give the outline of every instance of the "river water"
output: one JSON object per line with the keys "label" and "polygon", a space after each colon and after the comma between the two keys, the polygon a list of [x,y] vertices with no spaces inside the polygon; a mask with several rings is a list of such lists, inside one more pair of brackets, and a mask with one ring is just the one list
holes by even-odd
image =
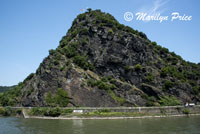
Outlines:
{"label": "river water", "polygon": [[200,116],[192,116],[188,117],[178,117],[156,118],[140,119],[106,120],[53,120],[31,119],[25,119],[21,118],[11,117],[3,118],[5,117],[0,117],[0,134],[200,134]]}

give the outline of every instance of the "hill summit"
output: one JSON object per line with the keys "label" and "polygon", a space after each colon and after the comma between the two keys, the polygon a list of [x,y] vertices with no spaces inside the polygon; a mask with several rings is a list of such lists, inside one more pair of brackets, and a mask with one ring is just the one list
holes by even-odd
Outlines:
{"label": "hill summit", "polygon": [[[77,16],[68,32],[61,40],[58,47],[54,50],[49,50],[49,56],[45,58],[38,68],[36,73],[31,74],[21,83],[12,90],[0,96],[0,101],[2,105],[35,106],[88,106],[92,107],[121,106],[154,106],[179,105],[188,102],[200,103],[200,66],[193,63],[187,62],[173,52],[169,52],[167,48],[162,47],[155,42],[151,42],[144,33],[138,31],[119,23],[111,14],[104,13],[99,10],[94,10],[88,9],[88,11]],[[10,101],[5,102],[6,98]]]}

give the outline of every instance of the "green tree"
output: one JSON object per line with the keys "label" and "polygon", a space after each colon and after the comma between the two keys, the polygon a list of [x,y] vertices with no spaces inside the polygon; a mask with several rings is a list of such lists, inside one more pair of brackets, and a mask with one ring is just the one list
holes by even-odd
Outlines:
{"label": "green tree", "polygon": [[61,88],[58,88],[58,89],[54,97],[56,104],[57,104],[62,107],[66,107],[68,104],[69,103],[68,94],[66,91]]}
{"label": "green tree", "polygon": [[86,10],[90,13],[92,10],[93,9],[89,8]]}
{"label": "green tree", "polygon": [[50,90],[46,95],[45,98],[46,103],[51,106],[55,103],[54,98],[53,99],[52,94]]}

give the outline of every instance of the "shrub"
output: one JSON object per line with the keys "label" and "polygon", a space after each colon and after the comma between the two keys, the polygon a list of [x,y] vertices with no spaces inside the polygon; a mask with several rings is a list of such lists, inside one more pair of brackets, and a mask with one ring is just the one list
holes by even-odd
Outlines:
{"label": "shrub", "polygon": [[162,54],[169,53],[169,50],[167,48],[161,47],[160,50],[161,55]]}
{"label": "shrub", "polygon": [[110,35],[114,35],[114,33],[112,29],[109,29],[108,34]]}
{"label": "shrub", "polygon": [[155,42],[150,43],[154,46],[157,46],[157,43]]}
{"label": "shrub", "polygon": [[89,66],[88,61],[88,57],[84,56],[82,56],[78,55],[74,57],[73,62],[82,68],[86,70],[87,70]]}
{"label": "shrub", "polygon": [[112,90],[116,89],[116,86],[114,84],[110,84],[112,85],[109,85],[109,88]]}
{"label": "shrub", "polygon": [[108,92],[113,99],[121,104],[125,103],[126,100],[124,98],[116,96],[114,92],[112,90],[108,90]]}
{"label": "shrub", "polygon": [[50,55],[54,55],[54,54],[56,51],[52,49],[50,49],[49,52]]}
{"label": "shrub", "polygon": [[88,41],[88,39],[87,38],[83,38],[82,41],[81,41],[83,45],[86,45]]}
{"label": "shrub", "polygon": [[109,80],[110,83],[115,84],[116,83],[116,79],[113,79]]}
{"label": "shrub", "polygon": [[171,52],[171,54],[172,56],[177,58],[182,61],[183,60],[181,56],[178,55],[173,52]]}
{"label": "shrub", "polygon": [[95,69],[95,67],[93,63],[88,63],[89,67],[89,70],[94,71]]}
{"label": "shrub", "polygon": [[61,113],[61,109],[57,107],[55,108],[49,108],[45,109],[44,113],[44,117],[45,116],[58,117]]}
{"label": "shrub", "polygon": [[168,67],[165,67],[161,69],[161,74],[160,72],[161,77],[167,77],[165,76],[169,75],[173,77],[175,77],[179,79],[183,79],[184,80],[185,79],[184,74],[178,71],[177,70],[175,67],[171,66],[166,66]]}
{"label": "shrub", "polygon": [[91,12],[93,17],[94,15],[98,21],[96,21],[100,23],[100,24],[104,23],[105,25],[114,26],[116,23],[117,25],[117,23],[113,16],[109,14],[101,13],[101,12],[97,10],[93,12]]}
{"label": "shrub", "polygon": [[90,79],[87,81],[87,85],[91,87],[97,86],[96,85],[96,81],[92,79]]}
{"label": "shrub", "polygon": [[61,39],[60,44],[61,49],[62,48],[66,45],[68,44],[68,43],[71,39],[71,37],[67,37],[65,36]]}
{"label": "shrub", "polygon": [[90,79],[87,81],[87,85],[91,87],[95,87],[96,85],[99,89],[106,90],[112,90],[116,88],[117,87],[113,84],[106,83],[108,82],[108,81],[106,77],[104,77],[100,80],[96,81],[92,79]]}
{"label": "shrub", "polygon": [[90,13],[92,10],[93,9],[89,8],[86,10]]}
{"label": "shrub", "polygon": [[21,115],[22,111],[22,109],[17,109],[16,112],[18,115]]}
{"label": "shrub", "polygon": [[61,66],[60,69],[60,71],[63,71],[65,68],[65,66]]}
{"label": "shrub", "polygon": [[110,89],[109,85],[108,85],[102,81],[100,81],[100,84],[99,82],[98,87],[99,89],[108,90]]}
{"label": "shrub", "polygon": [[103,113],[101,112],[108,113],[112,111],[109,109],[102,109],[98,110],[99,113]]}
{"label": "shrub", "polygon": [[200,92],[200,87],[196,86],[194,86],[193,89],[194,92],[197,96]]}
{"label": "shrub", "polygon": [[131,66],[125,66],[124,68],[126,72],[129,72],[131,70]]}
{"label": "shrub", "polygon": [[125,26],[122,24],[118,23],[117,26],[117,27],[119,30],[123,30]]}
{"label": "shrub", "polygon": [[86,18],[86,14],[84,12],[83,14],[79,14],[77,17],[80,21],[85,19]]}
{"label": "shrub", "polygon": [[63,108],[62,113],[68,114],[73,112],[73,110],[71,109],[64,109]]}
{"label": "shrub", "polygon": [[139,35],[138,31],[135,30],[128,26],[125,26],[124,29],[125,31],[130,32],[134,34]]}
{"label": "shrub", "polygon": [[4,115],[5,111],[6,110],[2,107],[0,107],[0,115]]}
{"label": "shrub", "polygon": [[142,66],[139,64],[138,64],[134,66],[135,71],[139,72],[140,71],[142,70]]}
{"label": "shrub", "polygon": [[153,74],[151,73],[150,73],[146,76],[146,80],[149,82],[152,82],[154,78]]}
{"label": "shrub", "polygon": [[57,51],[54,55],[54,60],[55,60],[59,61],[61,58],[61,54],[58,52]]}
{"label": "shrub", "polygon": [[37,107],[31,109],[31,114],[34,115],[44,115],[44,109]]}
{"label": "shrub", "polygon": [[176,97],[172,96],[162,96],[164,97],[159,97],[160,100],[159,101],[160,105],[163,106],[171,106],[180,105],[181,103]]}
{"label": "shrub", "polygon": [[10,116],[13,112],[11,108],[12,107],[8,107],[4,108],[5,112],[4,110],[4,116]]}
{"label": "shrub", "polygon": [[77,56],[77,49],[71,46],[65,46],[63,49],[65,55],[69,58],[74,57],[76,54]]}
{"label": "shrub", "polygon": [[50,90],[45,97],[45,100],[48,105],[52,106],[54,102],[54,97],[53,99],[52,94]]}
{"label": "shrub", "polygon": [[172,58],[172,65],[176,65],[178,63],[178,59],[176,58]]}
{"label": "shrub", "polygon": [[58,88],[58,89],[53,97],[52,95],[53,94],[49,91],[45,97],[45,99],[46,103],[50,106],[56,106],[56,105],[61,107],[65,107],[67,106],[69,102],[68,93],[64,90],[62,88]]}
{"label": "shrub", "polygon": [[80,29],[77,28],[75,29],[71,32],[68,33],[71,33],[71,37],[72,39],[77,36],[78,33],[79,35]]}
{"label": "shrub", "polygon": [[189,70],[183,72],[184,77],[188,78],[186,79],[191,79],[192,80],[196,78],[196,75],[191,71],[187,71]]}
{"label": "shrub", "polygon": [[45,116],[58,117],[61,113],[61,109],[57,107],[55,108],[42,108],[36,107],[38,108],[33,108],[31,109],[31,113],[32,115]]}
{"label": "shrub", "polygon": [[31,79],[32,79],[32,78],[34,75],[34,73],[32,73],[23,81],[27,81]]}
{"label": "shrub", "polygon": [[174,82],[173,82],[169,80],[167,80],[166,82],[165,80],[164,87],[166,89],[168,89],[173,87],[174,86]]}
{"label": "shrub", "polygon": [[87,28],[83,28],[80,32],[81,35],[87,35],[88,33],[88,29]]}
{"label": "shrub", "polygon": [[189,109],[185,109],[184,111],[183,109],[183,114],[189,114],[190,112],[190,110]]}
{"label": "shrub", "polygon": [[155,106],[154,103],[154,102],[147,100],[146,105],[148,107]]}
{"label": "shrub", "polygon": [[92,71],[96,69],[95,68],[93,64],[88,62],[88,58],[89,57],[85,56],[78,55],[74,57],[73,60],[74,63],[77,64],[77,65],[85,70],[89,69],[90,70]]}
{"label": "shrub", "polygon": [[139,36],[145,39],[147,39],[147,37],[145,33],[141,32],[139,32]]}
{"label": "shrub", "polygon": [[108,82],[108,78],[105,76],[101,78],[101,81],[106,82]]}
{"label": "shrub", "polygon": [[146,106],[155,106],[155,104],[156,100],[154,96],[149,96],[146,94],[142,94],[142,96],[141,97],[145,99],[146,99]]}
{"label": "shrub", "polygon": [[172,62],[172,65],[176,65],[178,63],[178,59],[177,58],[172,56],[168,56],[167,59],[168,62]]}

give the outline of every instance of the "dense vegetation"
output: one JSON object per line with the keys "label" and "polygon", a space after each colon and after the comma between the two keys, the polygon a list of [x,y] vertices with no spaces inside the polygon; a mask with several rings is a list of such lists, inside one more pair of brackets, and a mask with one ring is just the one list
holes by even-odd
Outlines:
{"label": "dense vegetation", "polygon": [[61,114],[64,115],[72,113],[74,111],[71,109],[62,109],[58,107],[54,107],[56,108],[32,108],[30,112],[31,115],[42,116],[46,116],[57,117],[61,115]]}
{"label": "dense vegetation", "polygon": [[23,83],[19,83],[18,85],[14,87],[3,93],[0,93],[0,106],[16,106],[16,104],[20,102],[21,92],[22,87],[24,86]]}
{"label": "dense vegetation", "polygon": [[16,87],[14,86],[0,86],[0,92],[5,92],[12,88]]}
{"label": "dense vegetation", "polygon": [[52,94],[49,90],[49,92],[47,94],[45,99],[47,104],[50,106],[54,106],[67,107],[67,106],[69,102],[69,100],[67,92],[62,89],[63,88],[58,88],[58,89],[53,97]]}
{"label": "dense vegetation", "polygon": [[8,116],[15,115],[13,116],[19,115],[23,112],[22,111],[21,109],[13,109],[10,107],[0,107],[0,116]]}

